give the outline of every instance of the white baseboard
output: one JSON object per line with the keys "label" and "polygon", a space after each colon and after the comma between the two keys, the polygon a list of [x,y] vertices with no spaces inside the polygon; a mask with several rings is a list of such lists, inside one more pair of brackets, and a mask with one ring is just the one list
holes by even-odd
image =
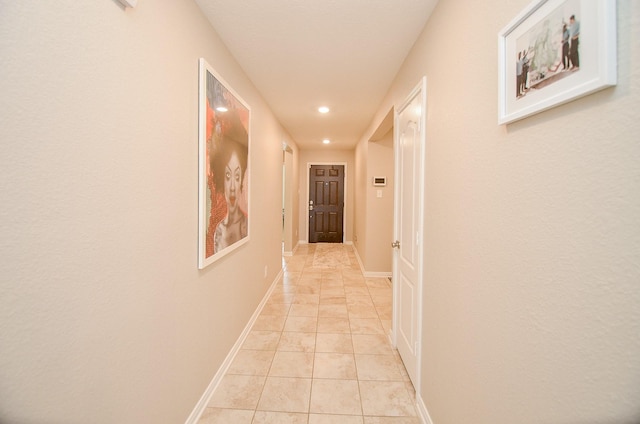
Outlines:
{"label": "white baseboard", "polygon": [[[306,240],[299,240],[298,244],[301,245],[311,244]],[[343,244],[348,245],[353,245],[353,242],[351,241],[343,241]]]}
{"label": "white baseboard", "polygon": [[296,244],[292,250],[293,251],[285,251],[283,252],[283,256],[288,257],[290,257],[294,255],[298,249],[299,245],[299,244],[300,243]]}
{"label": "white baseboard", "polygon": [[185,422],[185,424],[197,424],[208,405],[213,395],[247,337],[252,327],[262,311],[268,299],[271,295],[283,274],[283,269],[281,268],[265,295],[241,334],[214,376],[204,393]]}
{"label": "white baseboard", "polygon": [[369,272],[365,270],[364,266],[360,257],[356,246],[351,242],[347,242],[352,245],[353,245],[353,249],[361,271],[365,278],[379,278],[392,277],[392,272]]}
{"label": "white baseboard", "polygon": [[363,276],[367,278],[379,278],[392,277],[392,273],[390,272],[363,272]]}
{"label": "white baseboard", "polygon": [[361,271],[363,274],[364,276],[365,271],[364,266],[361,259],[356,245],[353,245],[353,249],[357,260]]}
{"label": "white baseboard", "polygon": [[422,424],[434,424],[433,421],[430,416],[422,398],[421,397],[417,392],[416,395],[416,404],[418,415],[420,419]]}

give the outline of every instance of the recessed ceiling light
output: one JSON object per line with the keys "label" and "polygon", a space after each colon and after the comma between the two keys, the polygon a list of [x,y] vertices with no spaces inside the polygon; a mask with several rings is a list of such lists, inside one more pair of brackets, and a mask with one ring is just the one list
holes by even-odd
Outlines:
{"label": "recessed ceiling light", "polygon": [[332,142],[328,139],[325,139],[321,142],[324,144],[329,144]]}
{"label": "recessed ceiling light", "polygon": [[325,106],[322,106],[318,108],[318,110],[319,112],[324,114],[329,112],[330,110],[329,108]]}
{"label": "recessed ceiling light", "polygon": [[227,112],[228,110],[227,108],[223,106],[218,106],[220,107],[216,107],[216,110],[220,112]]}

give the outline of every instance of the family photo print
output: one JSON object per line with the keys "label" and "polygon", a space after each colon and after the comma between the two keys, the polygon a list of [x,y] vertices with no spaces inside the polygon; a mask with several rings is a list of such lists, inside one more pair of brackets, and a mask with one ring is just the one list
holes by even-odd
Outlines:
{"label": "family photo print", "polygon": [[616,84],[616,5],[614,0],[536,0],[499,33],[499,124],[508,123]]}

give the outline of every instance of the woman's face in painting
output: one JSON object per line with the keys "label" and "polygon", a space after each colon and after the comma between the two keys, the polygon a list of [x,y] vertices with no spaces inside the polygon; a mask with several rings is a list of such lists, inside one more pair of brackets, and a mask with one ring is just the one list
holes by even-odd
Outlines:
{"label": "woman's face in painting", "polygon": [[238,196],[240,192],[240,187],[242,179],[242,171],[237,153],[233,151],[225,168],[224,189],[225,197],[228,207],[228,212],[230,215],[236,212],[238,203]]}

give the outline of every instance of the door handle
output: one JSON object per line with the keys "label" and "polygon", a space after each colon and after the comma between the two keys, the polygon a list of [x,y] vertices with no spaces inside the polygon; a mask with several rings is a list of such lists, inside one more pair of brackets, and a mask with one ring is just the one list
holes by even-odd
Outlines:
{"label": "door handle", "polygon": [[391,246],[392,248],[396,248],[399,249],[400,247],[400,242],[397,240],[393,242],[392,241]]}

